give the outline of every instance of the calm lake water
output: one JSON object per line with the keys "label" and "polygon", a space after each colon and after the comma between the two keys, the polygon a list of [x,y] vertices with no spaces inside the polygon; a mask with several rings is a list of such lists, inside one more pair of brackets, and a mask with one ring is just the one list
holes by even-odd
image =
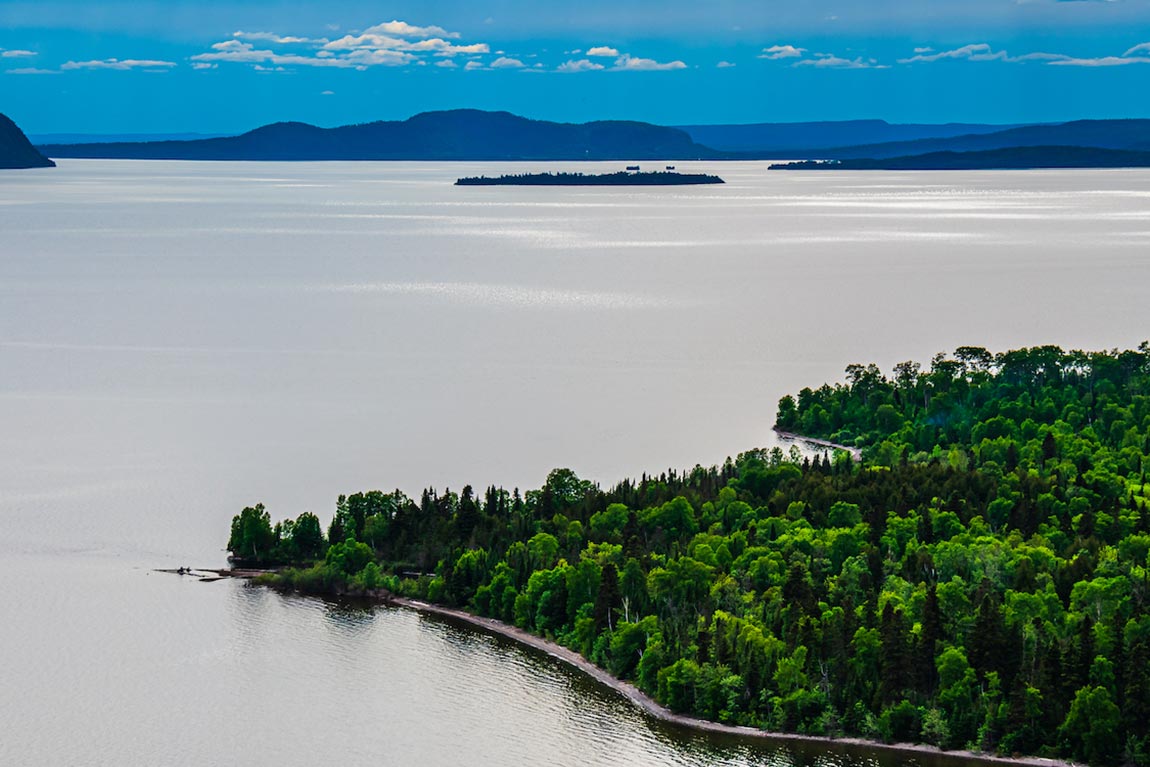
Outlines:
{"label": "calm lake water", "polygon": [[314,510],[326,521],[342,491],[497,484],[534,488],[558,465],[604,483],[644,472],[714,463],[751,447],[773,444],[770,426],[779,396],[840,377],[847,362],[897,363],[970,343],[1000,349],[1039,342],[1082,348],[1131,347],[1150,337],[1150,172],[1143,171],[768,174],[763,163],[679,164],[681,170],[717,172],[729,182],[721,187],[645,189],[454,188],[456,176],[548,168],[540,165],[357,163],[278,164],[64,161],[57,170],[6,172],[0,177],[0,542],[1,764],[312,764],[321,761],[430,764],[862,764],[866,756],[776,749],[688,736],[651,723],[620,700],[544,659],[484,636],[397,610],[356,610],[225,583],[204,584],[149,571],[155,567],[219,565],[231,515],[261,500],[277,518]]}

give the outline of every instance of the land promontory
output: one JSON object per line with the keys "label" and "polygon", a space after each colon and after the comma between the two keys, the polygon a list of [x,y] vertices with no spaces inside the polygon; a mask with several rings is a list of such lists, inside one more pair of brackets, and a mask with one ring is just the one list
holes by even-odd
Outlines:
{"label": "land promontory", "polygon": [[19,169],[49,167],[54,167],[55,163],[43,155],[33,146],[20,128],[9,118],[5,114],[0,114],[0,169]]}

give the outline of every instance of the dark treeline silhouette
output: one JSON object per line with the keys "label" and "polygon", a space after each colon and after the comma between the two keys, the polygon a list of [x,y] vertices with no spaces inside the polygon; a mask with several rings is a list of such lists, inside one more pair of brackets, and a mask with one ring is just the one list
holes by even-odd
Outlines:
{"label": "dark treeline silhouette", "polygon": [[653,186],[678,185],[720,184],[725,182],[719,176],[704,174],[686,174],[669,171],[643,172],[618,171],[613,173],[597,174],[569,173],[536,173],[503,175],[496,177],[481,176],[460,178],[454,184],[461,186],[491,186],[504,185],[527,186]]}
{"label": "dark treeline silhouette", "polygon": [[837,160],[808,160],[770,165],[769,170],[967,170],[1072,168],[1121,168],[1150,167],[1150,151],[1135,151],[1079,146],[1019,146],[1000,149],[977,151],[942,151],[915,155],[880,158],[856,158]]}

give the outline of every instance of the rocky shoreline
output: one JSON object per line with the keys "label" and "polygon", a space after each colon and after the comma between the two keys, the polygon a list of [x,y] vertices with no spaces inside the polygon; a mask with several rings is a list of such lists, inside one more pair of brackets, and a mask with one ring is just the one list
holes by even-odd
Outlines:
{"label": "rocky shoreline", "polygon": [[860,750],[875,749],[929,759],[938,766],[955,760],[1004,765],[1025,765],[1029,767],[1075,767],[1075,763],[1040,757],[1003,757],[991,754],[963,750],[945,751],[931,745],[903,743],[889,744],[853,737],[835,738],[765,731],[752,727],[729,725],[674,713],[628,682],[620,680],[574,651],[553,642],[497,620],[417,600],[392,596],[385,603],[410,609],[461,623],[516,642],[544,653],[575,668],[622,696],[656,720],[678,727],[699,731],[764,741],[820,744],[835,747],[849,747]]}
{"label": "rocky shoreline", "polygon": [[[655,720],[680,728],[701,732],[767,742],[814,744],[837,750],[848,750],[858,753],[876,750],[913,757],[937,767],[964,762],[1032,767],[1080,767],[1075,762],[1039,757],[1007,757],[965,750],[946,751],[926,744],[901,743],[889,744],[857,737],[830,737],[768,731],[746,726],[730,725],[675,713],[662,705],[633,685],[612,675],[569,648],[498,620],[414,599],[395,596],[381,589],[355,597],[387,606],[409,609],[487,632],[543,653],[578,670],[605,687],[619,694]],[[160,572],[193,576],[205,582],[234,578],[249,580],[272,571],[247,569],[180,568],[156,570]]]}

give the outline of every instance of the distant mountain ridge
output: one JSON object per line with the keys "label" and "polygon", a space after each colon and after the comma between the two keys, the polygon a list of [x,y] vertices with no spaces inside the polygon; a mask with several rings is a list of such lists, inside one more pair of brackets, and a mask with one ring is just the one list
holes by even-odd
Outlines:
{"label": "distant mountain ridge", "polygon": [[208,160],[584,160],[692,159],[717,157],[717,152],[695,143],[685,131],[641,122],[600,121],[577,124],[531,120],[508,113],[465,109],[422,113],[403,121],[384,121],[326,129],[299,122],[269,124],[238,136],[185,141],[131,142],[45,145],[41,149],[54,158],[76,158]]}
{"label": "distant mountain ridge", "polygon": [[[1141,153],[1150,152],[1150,119],[1090,120],[1008,127],[958,123],[940,125],[892,124],[879,120],[836,122],[668,127],[633,121],[598,121],[579,124],[533,120],[508,113],[464,109],[421,113],[402,121],[382,121],[327,129],[299,122],[273,123],[237,136],[176,140],[43,145],[46,155],[63,158],[198,160],[311,160],[520,161],[696,159],[721,160],[801,159],[853,161],[849,167],[974,167],[981,162],[997,164],[982,167],[1120,167],[1123,161],[1142,168]],[[768,141],[776,144],[756,149],[735,148]],[[903,140],[866,143],[874,138],[902,137]],[[721,143],[715,148],[702,141],[708,137]]]}
{"label": "distant mountain ridge", "polygon": [[899,124],[877,119],[861,120],[778,123],[691,125],[676,126],[688,133],[694,141],[719,151],[769,153],[819,150],[852,146],[881,144],[994,133],[1023,126],[964,123],[929,124]]}
{"label": "distant mountain ridge", "polygon": [[44,156],[32,145],[23,132],[7,115],[0,114],[0,169],[21,169],[47,167],[54,167],[55,163]]}
{"label": "distant mountain ridge", "polygon": [[821,159],[891,158],[939,152],[973,152],[997,150],[1014,147],[1071,146],[1130,151],[1150,151],[1150,119],[1120,119],[1116,120],[1081,120],[1058,124],[1025,126],[984,134],[849,146],[834,148],[818,153]]}

